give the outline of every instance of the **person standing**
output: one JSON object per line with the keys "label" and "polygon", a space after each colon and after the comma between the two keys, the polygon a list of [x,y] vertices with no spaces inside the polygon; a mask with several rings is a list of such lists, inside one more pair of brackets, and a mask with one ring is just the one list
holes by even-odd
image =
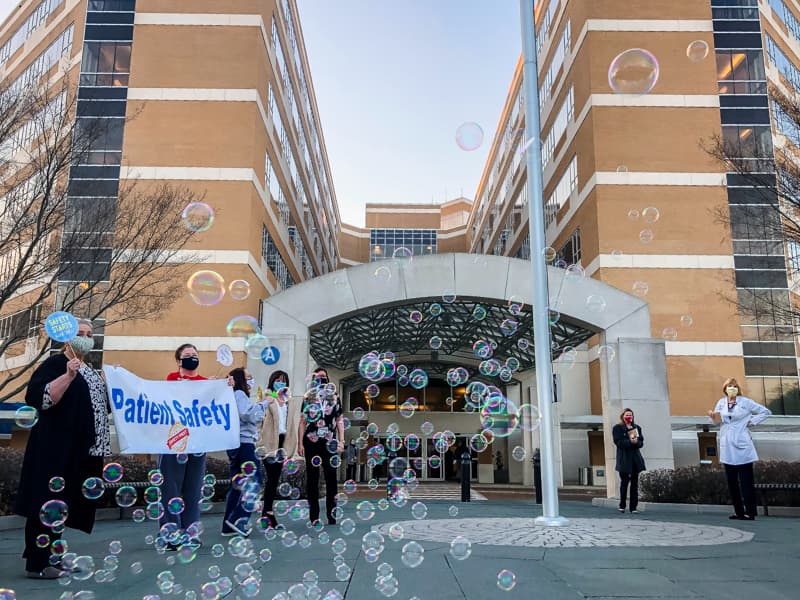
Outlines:
{"label": "person standing", "polygon": [[[239,367],[229,371],[229,383],[233,388],[240,420],[240,447],[227,450],[230,463],[231,486],[226,497],[226,508],[222,528],[222,536],[240,535],[246,538],[250,532],[249,521],[251,514],[242,503],[242,485],[246,494],[251,494],[251,487],[256,487],[260,496],[263,479],[261,464],[255,453],[255,445],[257,433],[265,414],[266,401],[252,402],[249,395],[254,386],[254,381],[250,373],[245,368]],[[253,463],[256,471],[251,474],[244,473],[242,469],[245,463]]]}
{"label": "person standing", "polygon": [[645,463],[640,450],[643,446],[644,440],[641,427],[634,422],[634,412],[627,407],[620,415],[620,422],[613,427],[612,434],[614,443],[616,447],[616,469],[620,477],[620,501],[618,510],[623,513],[625,512],[628,489],[630,484],[630,512],[634,514],[638,513],[638,479],[639,473],[645,470]]}
{"label": "person standing", "polygon": [[754,485],[753,463],[759,459],[748,428],[759,424],[772,414],[770,410],[751,399],[741,395],[741,388],[735,378],[728,378],[723,385],[723,396],[717,403],[714,408],[707,413],[712,423],[720,425],[719,445],[720,449],[720,461],[724,466],[729,491],[735,513],[728,518],[742,520],[756,520],[757,506]]}
{"label": "person standing", "polygon": [[[26,517],[24,558],[28,578],[53,579],[69,574],[51,561],[51,544],[61,537],[60,527],[50,528],[40,520],[40,510],[47,501],[60,500],[66,504],[68,516],[64,525],[91,534],[95,518],[96,504],[82,495],[82,486],[88,477],[101,477],[104,458],[112,453],[108,420],[109,406],[105,383],[101,377],[84,359],[94,347],[92,322],[85,319],[78,319],[79,329],[76,338],[66,344],[61,352],[45,360],[34,372],[27,387],[25,402],[38,410],[38,420],[30,432],[24,456],[19,486],[14,508],[16,514]],[[37,544],[37,537],[46,536],[48,543],[41,547]],[[51,481],[61,482],[56,487]]]}
{"label": "person standing", "polygon": [[[163,514],[159,521],[160,527],[169,522],[176,524],[181,531],[186,531],[191,524],[200,521],[200,509],[201,493],[206,464],[206,453],[184,455],[174,454],[162,454],[159,458],[158,467],[164,477],[161,488],[162,496]],[[208,379],[198,373],[200,361],[196,347],[192,344],[186,343],[179,346],[175,352],[177,370],[168,374],[166,381],[196,381]],[[171,514],[168,510],[169,500],[176,497],[182,498],[184,502],[184,510],[178,514]],[[198,547],[202,544],[198,538],[190,538],[189,544]],[[174,544],[168,542],[167,547],[170,551],[178,549]]]}
{"label": "person standing", "polygon": [[350,439],[346,452],[347,469],[346,470],[346,479],[356,481],[358,466],[358,449],[354,441]]}
{"label": "person standing", "polygon": [[298,446],[297,434],[300,420],[301,398],[293,399],[289,392],[289,378],[286,372],[278,370],[271,374],[268,384],[268,392],[266,396],[268,403],[266,413],[261,427],[260,442],[265,451],[264,466],[266,474],[262,515],[269,527],[275,528],[278,524],[273,511],[273,505],[285,461],[295,457]]}
{"label": "person standing", "polygon": [[326,512],[328,524],[335,525],[334,509],[336,504],[338,456],[344,451],[344,429],[342,405],[325,369],[320,367],[313,372],[315,387],[305,394],[300,419],[298,434],[298,454],[305,459],[310,522],[314,523],[319,520],[319,468],[322,467],[326,486]]}

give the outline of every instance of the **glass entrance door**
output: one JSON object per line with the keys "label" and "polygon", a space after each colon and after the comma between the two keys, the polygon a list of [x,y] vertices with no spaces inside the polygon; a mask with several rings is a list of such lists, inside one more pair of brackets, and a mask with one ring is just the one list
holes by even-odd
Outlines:
{"label": "glass entrance door", "polygon": [[433,438],[426,438],[425,443],[425,459],[427,471],[426,478],[428,480],[444,480],[445,474],[445,462],[444,457],[435,447]]}

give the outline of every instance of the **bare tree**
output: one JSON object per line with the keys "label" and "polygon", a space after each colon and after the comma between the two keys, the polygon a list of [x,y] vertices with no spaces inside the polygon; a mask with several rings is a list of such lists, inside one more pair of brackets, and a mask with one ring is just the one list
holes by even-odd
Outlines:
{"label": "bare tree", "polygon": [[0,402],[15,396],[27,385],[27,373],[52,347],[40,324],[51,311],[62,310],[91,319],[103,318],[106,325],[118,322],[154,318],[164,311],[179,297],[191,262],[196,262],[200,256],[188,249],[195,231],[182,225],[182,210],[190,203],[202,200],[194,192],[171,185],[116,179],[80,179],[69,175],[96,162],[96,145],[107,133],[108,119],[76,119],[77,97],[66,76],[57,88],[0,89],[0,316]]}
{"label": "bare tree", "polygon": [[[781,256],[785,254],[784,244],[788,244],[790,258],[794,247],[800,249],[800,96],[787,94],[775,86],[770,86],[769,96],[773,106],[773,116],[783,134],[774,145],[769,126],[765,126],[760,133],[754,128],[731,129],[732,136],[711,138],[703,144],[704,149],[721,163],[727,172],[738,177],[738,186],[744,186],[736,203],[730,202],[716,208],[716,217],[718,221],[729,225],[735,243],[748,245],[747,251],[739,253],[765,257],[764,264],[767,256]],[[737,307],[740,314],[758,320],[769,315],[773,321],[796,334],[800,315],[800,309],[792,303],[788,293],[773,293],[768,289],[738,287],[736,298],[729,298]],[[754,268],[760,267],[756,260]]]}

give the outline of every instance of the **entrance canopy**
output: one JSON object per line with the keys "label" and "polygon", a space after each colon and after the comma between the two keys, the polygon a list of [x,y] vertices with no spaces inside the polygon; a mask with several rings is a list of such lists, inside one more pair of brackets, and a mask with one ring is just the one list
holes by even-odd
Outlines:
{"label": "entrance canopy", "polygon": [[[281,368],[290,374],[294,394],[301,394],[305,376],[317,363],[343,372],[338,380],[357,376],[359,359],[369,351],[393,352],[402,363],[450,363],[474,370],[479,359],[472,354],[472,343],[479,338],[496,345],[494,356],[504,360],[515,356],[523,370],[534,366],[531,309],[533,287],[530,261],[498,256],[463,254],[437,254],[399,261],[379,261],[333,272],[290,288],[263,301],[262,329],[282,356],[273,368]],[[609,434],[623,405],[635,409],[638,421],[648,428],[648,443],[644,451],[649,468],[673,466],[664,341],[651,338],[649,310],[646,301],[579,273],[549,266],[548,275],[554,354],[597,335],[598,343],[610,346],[616,359],[601,362],[600,376],[607,468],[613,471],[614,446]],[[434,335],[442,339],[439,349],[430,347]],[[248,366],[256,372],[264,369],[259,360]],[[416,310],[423,316],[417,324],[410,316]],[[430,312],[433,304],[439,304],[443,310]],[[521,307],[516,316],[510,303]]]}

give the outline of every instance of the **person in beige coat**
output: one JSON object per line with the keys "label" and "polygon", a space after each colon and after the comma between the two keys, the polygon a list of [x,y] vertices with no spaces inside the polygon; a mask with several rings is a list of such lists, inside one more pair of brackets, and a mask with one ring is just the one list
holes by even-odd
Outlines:
{"label": "person in beige coat", "polygon": [[268,384],[268,403],[260,433],[260,444],[266,452],[263,462],[266,476],[262,517],[268,520],[269,526],[275,528],[278,523],[273,510],[273,506],[283,466],[287,460],[296,458],[298,445],[297,435],[300,419],[302,398],[292,398],[289,393],[289,378],[286,372],[278,370],[271,374]]}

